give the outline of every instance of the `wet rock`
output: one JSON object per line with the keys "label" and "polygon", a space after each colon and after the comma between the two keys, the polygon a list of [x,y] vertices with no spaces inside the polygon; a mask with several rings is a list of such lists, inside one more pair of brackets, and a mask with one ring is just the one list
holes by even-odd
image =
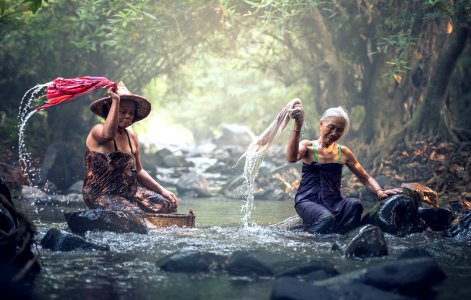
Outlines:
{"label": "wet rock", "polygon": [[415,298],[413,298],[391,292],[388,292],[378,288],[373,287],[369,285],[358,283],[352,283],[348,284],[340,285],[335,285],[328,288],[330,291],[336,295],[338,295],[336,299],[361,300],[375,300],[379,299],[384,300],[411,300]]}
{"label": "wet rock", "polygon": [[82,193],[71,193],[63,195],[57,194],[49,194],[38,188],[29,186],[22,186],[21,193],[21,200],[29,204],[36,205],[62,205],[70,203],[78,203],[83,204],[83,198]]}
{"label": "wet rock", "polygon": [[451,227],[454,217],[453,213],[449,210],[441,208],[419,208],[418,213],[420,218],[424,220],[428,227],[434,231],[443,231]]}
{"label": "wet rock", "polygon": [[255,136],[251,130],[248,127],[234,124],[224,124],[222,128],[221,136],[215,140],[216,145],[220,146],[233,145],[238,145],[246,147],[254,140]]}
{"label": "wet rock", "polygon": [[435,191],[421,184],[417,183],[404,183],[400,185],[403,189],[403,193],[408,196],[415,201],[421,202],[425,203],[434,207],[438,207],[438,192]]}
{"label": "wet rock", "polygon": [[212,157],[215,158],[218,162],[226,164],[230,164],[230,163],[234,162],[234,158],[229,149],[226,149],[218,148],[212,153]]}
{"label": "wet rock", "polygon": [[302,230],[304,226],[303,227],[303,222],[301,218],[296,214],[286,219],[270,226],[273,228],[286,229],[294,231],[297,230]]}
{"label": "wet rock", "polygon": [[284,254],[270,252],[263,250],[249,250],[247,251],[236,251],[229,257],[226,269],[229,274],[239,276],[249,276],[253,275],[258,276],[273,276],[293,266],[295,261]]}
{"label": "wet rock", "polygon": [[81,181],[78,181],[73,184],[68,188],[67,192],[70,193],[82,194],[82,190],[84,181],[83,180],[79,180]]}
{"label": "wet rock", "polygon": [[395,291],[405,295],[424,295],[429,293],[432,286],[444,280],[446,276],[436,262],[432,258],[424,257],[419,258],[405,259],[390,261],[330,278],[325,280],[315,282],[316,285],[327,287],[336,286],[346,284],[357,283],[366,284],[387,291]]}
{"label": "wet rock", "polygon": [[460,217],[459,215],[459,220],[456,225],[442,233],[444,237],[454,237],[458,239],[467,240],[471,239],[471,211],[465,211]]}
{"label": "wet rock", "polygon": [[332,264],[326,261],[319,261],[313,260],[306,263],[299,264],[285,270],[275,275],[277,277],[302,277],[307,280],[311,281],[312,280],[320,280],[328,278],[334,276],[338,275],[339,273]]}
{"label": "wet rock", "polygon": [[289,300],[287,299],[298,300],[310,300],[314,299],[331,300],[343,299],[356,300],[374,300],[378,299],[387,300],[405,300],[410,298],[400,295],[392,293],[363,284],[359,283],[354,283],[325,287],[298,281],[292,278],[281,278],[276,281],[272,290],[271,297],[272,300],[278,299]]}
{"label": "wet rock", "polygon": [[230,180],[222,187],[221,192],[223,195],[231,199],[244,199],[247,190],[244,184],[244,176],[240,175]]}
{"label": "wet rock", "polygon": [[108,231],[122,233],[133,232],[142,234],[147,233],[147,228],[143,220],[139,217],[129,212],[123,211],[96,209],[64,213],[68,226],[73,233],[82,234],[88,231]]}
{"label": "wet rock", "polygon": [[21,200],[29,203],[33,203],[36,201],[41,200],[45,200],[47,194],[43,191],[35,187],[24,185],[21,189]]}
{"label": "wet rock", "polygon": [[31,250],[36,230],[32,222],[28,220],[25,215],[17,211],[12,200],[9,188],[0,176],[0,290],[2,299],[33,299],[30,287],[32,287],[36,275],[41,271],[41,267],[37,258]]}
{"label": "wet rock", "polygon": [[187,273],[204,272],[221,269],[222,263],[223,265],[227,257],[220,255],[209,253],[202,252],[195,250],[183,250],[172,254],[161,259],[156,263],[159,268],[165,271],[174,272],[183,272]]}
{"label": "wet rock", "polygon": [[6,186],[8,187],[11,192],[13,192],[21,190],[22,185],[26,184],[26,179],[22,173],[19,169],[19,167],[0,162],[0,178],[2,178],[5,185]]}
{"label": "wet rock", "polygon": [[89,241],[85,240],[83,237],[60,230],[55,228],[50,228],[47,232],[41,241],[41,246],[45,249],[49,249],[53,251],[70,251],[78,249],[93,250],[109,251],[110,249],[108,245],[104,245]]}
{"label": "wet rock", "polygon": [[388,251],[386,242],[384,238],[384,233],[379,227],[371,225],[366,225],[360,229],[357,235],[353,237],[353,238],[347,246],[345,252],[345,256],[351,258],[357,258],[376,257],[388,255]]}
{"label": "wet rock", "polygon": [[167,148],[162,148],[155,153],[154,158],[155,164],[158,166],[165,166],[165,158],[168,156],[172,156],[174,152]]}
{"label": "wet rock", "polygon": [[234,145],[225,145],[215,149],[211,156],[213,158],[220,162],[224,163],[231,167],[237,174],[243,172],[244,163],[244,159],[240,159],[247,149],[246,146]]}
{"label": "wet rock", "polygon": [[212,173],[223,173],[221,174],[227,173],[231,171],[231,167],[227,164],[223,162],[216,162],[216,163],[212,165],[205,170],[205,172]]}
{"label": "wet rock", "polygon": [[165,148],[162,149],[156,152],[155,157],[155,161],[156,165],[163,167],[170,168],[175,168],[190,167],[194,165],[194,164],[186,160],[185,156],[180,152],[182,151],[175,152]]}
{"label": "wet rock", "polygon": [[194,163],[187,161],[185,157],[182,155],[170,155],[172,156],[167,156],[165,159],[163,166],[169,168],[175,168],[190,167],[194,166]]}
{"label": "wet rock", "polygon": [[427,227],[424,221],[419,217],[417,204],[409,197],[403,194],[398,194],[389,197],[383,200],[373,207],[362,219],[362,224],[371,224],[380,227],[383,231],[391,234],[402,235],[419,232],[423,232]]}
{"label": "wet rock", "polygon": [[76,178],[83,178],[83,169],[81,160],[76,160],[70,159],[75,157],[74,148],[62,142],[48,144],[45,154],[41,163],[40,173],[39,177],[41,181],[37,183],[41,185],[48,181],[52,182],[61,190],[66,190],[71,184],[75,182]]}
{"label": "wet rock", "polygon": [[185,174],[181,176],[177,183],[177,191],[179,195],[183,195],[187,197],[191,197],[195,198],[200,197],[208,197],[212,196],[210,191],[210,187],[208,181],[202,176],[196,173],[188,173],[190,174]]}
{"label": "wet rock", "polygon": [[432,258],[432,257],[428,251],[424,249],[420,248],[412,248],[404,251],[398,258],[399,259],[409,259],[414,258],[427,257]]}
{"label": "wet rock", "polygon": [[1,176],[0,178],[0,194],[6,201],[7,202],[13,206],[14,206],[11,195],[10,189],[5,181]]}
{"label": "wet rock", "polygon": [[340,251],[342,250],[339,244],[335,242],[331,245],[331,249],[329,250],[334,251]]}
{"label": "wet rock", "polygon": [[295,300],[310,300],[314,299],[333,300],[339,299],[336,294],[332,293],[331,291],[324,287],[317,286],[304,282],[299,281],[293,278],[281,278],[276,281],[272,290],[270,299],[275,300],[286,300],[290,299]]}

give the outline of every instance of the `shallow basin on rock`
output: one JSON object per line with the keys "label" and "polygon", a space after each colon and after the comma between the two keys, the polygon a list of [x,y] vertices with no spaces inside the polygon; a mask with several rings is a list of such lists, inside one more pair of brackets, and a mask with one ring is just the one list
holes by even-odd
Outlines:
{"label": "shallow basin on rock", "polygon": [[195,216],[191,209],[188,214],[174,213],[168,214],[164,214],[150,213],[146,214],[146,217],[151,223],[160,228],[173,226],[182,227],[195,227]]}

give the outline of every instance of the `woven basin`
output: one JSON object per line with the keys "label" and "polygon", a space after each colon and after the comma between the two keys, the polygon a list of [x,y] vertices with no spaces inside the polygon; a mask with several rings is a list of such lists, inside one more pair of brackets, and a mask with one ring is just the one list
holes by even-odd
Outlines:
{"label": "woven basin", "polygon": [[195,227],[195,217],[192,211],[188,214],[183,214],[177,213],[165,214],[147,213],[146,218],[153,224],[158,227],[168,227],[172,226],[183,227]]}

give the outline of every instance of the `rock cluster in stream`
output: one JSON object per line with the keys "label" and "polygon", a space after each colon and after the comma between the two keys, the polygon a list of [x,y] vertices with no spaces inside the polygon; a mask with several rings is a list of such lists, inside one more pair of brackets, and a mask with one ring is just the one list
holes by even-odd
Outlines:
{"label": "rock cluster in stream", "polygon": [[433,286],[445,279],[446,275],[436,262],[425,250],[415,252],[407,256],[350,272],[340,274],[330,262],[313,260],[309,261],[302,261],[288,257],[284,254],[262,250],[235,251],[231,255],[226,256],[192,250],[182,250],[162,258],[156,264],[162,271],[191,273],[198,272],[223,272],[233,276],[256,277],[270,277],[276,279],[270,299],[335,299],[388,299],[407,299],[434,295]]}

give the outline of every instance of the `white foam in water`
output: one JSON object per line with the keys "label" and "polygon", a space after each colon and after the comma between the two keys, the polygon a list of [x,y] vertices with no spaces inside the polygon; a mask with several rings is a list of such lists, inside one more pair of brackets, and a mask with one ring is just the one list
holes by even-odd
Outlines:
{"label": "white foam in water", "polygon": [[39,84],[30,89],[26,92],[22,98],[20,103],[18,116],[19,122],[18,128],[19,128],[18,140],[19,162],[28,183],[31,186],[34,181],[38,179],[39,174],[38,170],[32,168],[32,162],[31,155],[28,151],[25,142],[25,133],[26,127],[28,120],[37,112],[33,106],[33,102],[39,100],[46,95],[40,95],[44,92],[44,88],[52,82],[50,82],[43,84]]}

